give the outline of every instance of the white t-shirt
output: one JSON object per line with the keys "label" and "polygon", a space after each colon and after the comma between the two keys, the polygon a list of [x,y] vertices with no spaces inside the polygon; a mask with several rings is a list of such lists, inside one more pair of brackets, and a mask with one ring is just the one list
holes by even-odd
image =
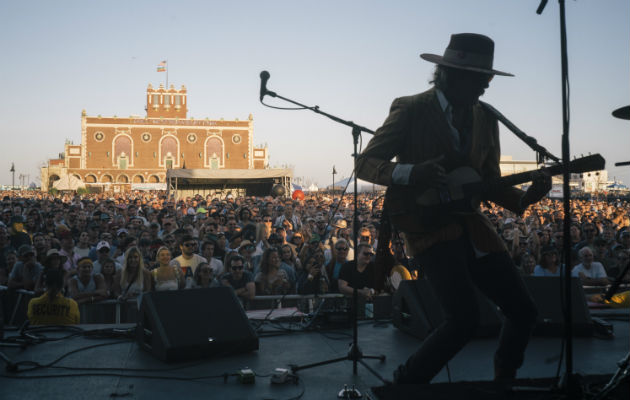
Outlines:
{"label": "white t-shirt", "polygon": [[223,274],[224,266],[222,261],[216,258],[212,257],[210,258],[209,264],[214,273],[214,277],[218,278],[219,277]]}
{"label": "white t-shirt", "polygon": [[581,263],[575,266],[572,270],[572,276],[579,277],[579,273],[582,272],[586,277],[591,278],[606,278],[607,274],[603,265],[599,262],[593,261],[589,269],[585,268],[583,264]]}
{"label": "white t-shirt", "polygon": [[197,254],[193,254],[191,258],[187,260],[182,254],[176,258],[171,262],[179,266],[187,277],[193,275],[198,265],[203,262],[208,262],[205,258]]}

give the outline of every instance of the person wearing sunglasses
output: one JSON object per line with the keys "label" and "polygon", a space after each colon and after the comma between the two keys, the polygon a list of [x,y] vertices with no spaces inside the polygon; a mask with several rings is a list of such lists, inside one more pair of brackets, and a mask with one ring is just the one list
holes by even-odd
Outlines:
{"label": "person wearing sunglasses", "polygon": [[221,283],[215,278],[213,268],[207,263],[201,262],[198,266],[194,274],[194,279],[187,283],[186,287],[187,289],[200,288],[211,288],[221,286]]}
{"label": "person wearing sunglasses", "polygon": [[221,283],[225,286],[232,287],[236,295],[241,301],[245,301],[253,299],[256,293],[255,290],[255,284],[251,273],[244,270],[244,260],[242,256],[238,255],[234,255],[226,261],[226,269],[227,273],[222,276]]}
{"label": "person wearing sunglasses", "polygon": [[354,257],[348,241],[342,238],[338,238],[332,247],[330,262],[329,260],[325,267],[326,273],[330,281],[330,292],[335,293],[339,292],[338,281],[341,268],[347,261],[353,259]]}
{"label": "person wearing sunglasses", "polygon": [[374,253],[370,244],[366,243],[360,243],[357,247],[357,261],[352,260],[343,264],[339,273],[338,284],[339,293],[352,296],[356,289],[359,296],[369,301],[375,294],[375,266],[372,260]]}
{"label": "person wearing sunglasses", "polygon": [[194,272],[200,263],[204,262],[208,262],[208,260],[196,253],[198,249],[198,243],[196,239],[189,234],[185,234],[182,238],[180,247],[182,254],[174,259],[172,262],[181,268],[187,281],[193,279]]}

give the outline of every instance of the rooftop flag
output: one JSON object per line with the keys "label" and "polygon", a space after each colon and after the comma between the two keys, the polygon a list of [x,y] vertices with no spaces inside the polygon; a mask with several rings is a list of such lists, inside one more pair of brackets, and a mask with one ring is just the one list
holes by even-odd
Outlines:
{"label": "rooftop flag", "polygon": [[166,67],[167,61],[164,60],[159,63],[157,67],[157,72],[164,72],[166,71]]}

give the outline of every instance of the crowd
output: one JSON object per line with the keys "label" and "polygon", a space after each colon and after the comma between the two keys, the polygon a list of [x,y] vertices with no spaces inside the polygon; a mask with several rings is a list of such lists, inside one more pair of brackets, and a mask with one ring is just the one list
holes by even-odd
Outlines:
{"label": "crowd", "polygon": [[[357,245],[352,238],[353,197],[308,196],[302,200],[245,197],[233,198],[195,197],[176,200],[158,192],[131,193],[110,195],[54,196],[38,192],[10,192],[2,198],[0,221],[0,284],[11,290],[22,289],[34,292],[39,301],[57,302],[55,310],[72,314],[63,304],[69,297],[79,304],[112,299],[130,299],[148,291],[230,286],[244,303],[258,295],[343,293],[352,294],[354,290],[368,299],[387,286],[377,280],[379,267],[374,261],[380,231],[383,197],[374,193],[359,194],[359,233]],[[572,273],[586,285],[606,285],[624,270],[630,254],[630,202],[616,200],[576,200],[572,202],[570,237]],[[495,224],[522,275],[547,276],[559,275],[562,269],[563,239],[563,207],[558,200],[545,199],[518,216],[492,204],[482,204],[481,211]],[[422,275],[422,268],[406,256],[404,240],[394,236],[388,246],[393,257],[413,274]],[[36,317],[37,312],[49,312],[53,308],[33,305],[29,310],[29,317]],[[357,263],[352,262],[357,251]]]}

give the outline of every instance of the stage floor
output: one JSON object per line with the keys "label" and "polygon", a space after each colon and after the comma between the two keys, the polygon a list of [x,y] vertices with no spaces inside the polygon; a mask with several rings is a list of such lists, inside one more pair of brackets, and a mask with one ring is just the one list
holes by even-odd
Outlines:
{"label": "stage floor", "polygon": [[[0,399],[109,399],[121,397],[127,399],[193,399],[210,398],[233,399],[334,399],[345,384],[354,385],[365,395],[370,395],[369,388],[382,383],[359,363],[357,376],[352,374],[352,362],[346,361],[299,371],[299,384],[272,385],[268,376],[276,368],[286,368],[291,364],[303,365],[345,356],[351,341],[352,329],[336,329],[319,332],[297,332],[273,336],[263,335],[260,339],[260,349],[256,352],[177,364],[165,364],[142,350],[132,341],[96,347],[69,355],[54,366],[63,368],[45,368],[14,374],[9,378],[4,370],[0,379]],[[628,314],[626,310],[613,320],[614,339],[602,339],[594,337],[574,339],[574,372],[582,374],[611,374],[617,370],[616,363],[628,353],[630,345]],[[401,332],[389,322],[362,321],[359,326],[359,345],[364,354],[383,354],[387,359],[382,363],[377,360],[365,360],[375,371],[391,381],[393,371],[420,344],[418,340]],[[492,358],[498,339],[474,339],[449,363],[450,377],[452,382],[492,380]],[[561,351],[561,338],[533,337],[528,348],[524,365],[519,372],[519,377],[528,378],[555,377]],[[0,347],[3,352],[15,362],[28,360],[46,364],[69,352],[83,347],[121,341],[112,339],[94,339],[79,337],[36,345],[25,349]],[[243,368],[251,368],[257,374],[255,384],[240,384],[235,376],[230,376],[225,384],[223,378],[211,378],[225,373],[232,374]],[[446,368],[435,378],[434,383],[449,381]],[[266,325],[264,331],[282,333],[277,327]],[[90,325],[83,325],[84,329],[95,329]],[[16,335],[9,330],[4,336]]]}

